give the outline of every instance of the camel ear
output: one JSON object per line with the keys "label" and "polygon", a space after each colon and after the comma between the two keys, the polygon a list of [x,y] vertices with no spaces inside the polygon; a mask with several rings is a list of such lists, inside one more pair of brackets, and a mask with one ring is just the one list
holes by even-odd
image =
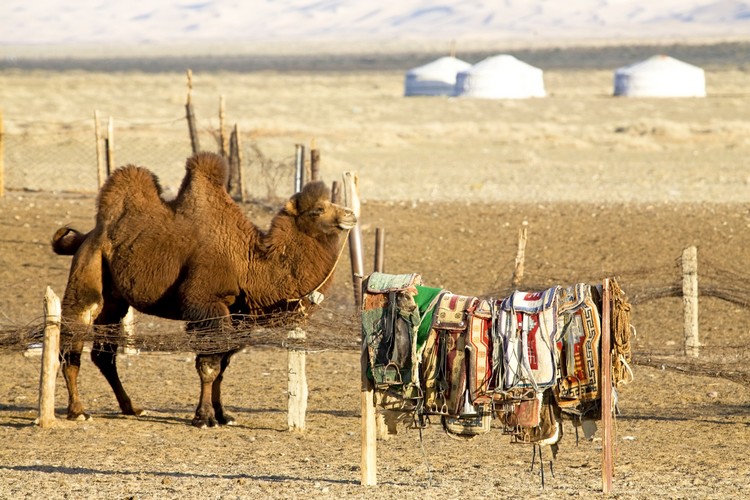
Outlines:
{"label": "camel ear", "polygon": [[293,216],[299,215],[297,206],[298,194],[296,194],[287,201],[284,208],[286,212]]}

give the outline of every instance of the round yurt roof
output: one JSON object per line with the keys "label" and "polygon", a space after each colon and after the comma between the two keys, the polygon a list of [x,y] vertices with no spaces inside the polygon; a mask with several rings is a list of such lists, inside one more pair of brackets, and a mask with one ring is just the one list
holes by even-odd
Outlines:
{"label": "round yurt roof", "polygon": [[705,97],[705,75],[703,69],[664,55],[657,55],[638,63],[619,68],[614,72],[614,96],[651,97]]}
{"label": "round yurt roof", "polygon": [[470,67],[469,63],[452,56],[445,56],[424,65],[410,69],[405,73],[404,92],[404,96],[435,95],[451,95],[453,94],[457,73]]}
{"label": "round yurt roof", "polygon": [[456,79],[455,95],[465,97],[490,98],[519,98],[542,97],[546,95],[543,78],[543,71],[522,61],[510,55],[503,54],[486,58],[465,71],[459,72]]}

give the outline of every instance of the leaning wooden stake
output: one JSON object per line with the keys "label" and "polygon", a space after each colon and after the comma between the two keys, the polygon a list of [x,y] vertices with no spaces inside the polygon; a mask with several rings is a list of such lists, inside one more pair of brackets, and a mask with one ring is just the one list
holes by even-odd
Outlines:
{"label": "leaning wooden stake", "polygon": [[124,341],[121,347],[121,353],[127,355],[135,355],[139,353],[139,350],[134,346],[135,326],[134,308],[129,307],[126,314],[121,321],[121,329]]}
{"label": "leaning wooden stake", "polygon": [[[362,283],[364,271],[363,259],[362,238],[360,224],[359,223],[349,232],[349,243],[353,283],[353,287],[355,306],[358,310],[361,306],[362,296]],[[361,207],[358,190],[358,178],[355,172],[345,172],[343,175],[343,191],[345,206],[353,210],[359,220]]]}
{"label": "leaning wooden stake", "polygon": [[[366,346],[362,341],[360,361],[361,361],[361,395],[360,399],[361,407],[361,484],[367,486],[376,485],[376,475],[376,415],[374,403],[374,387],[372,382],[367,376],[368,358]],[[362,280],[363,266],[362,257],[361,234],[359,223],[350,231],[349,240],[354,286],[355,306],[357,311],[361,311],[362,301]],[[353,210],[358,219],[360,218],[360,203],[358,189],[358,180],[355,172],[344,172],[343,177],[343,189],[345,205]]]}
{"label": "leaning wooden stake", "polygon": [[317,149],[311,149],[310,154],[310,181],[316,181],[320,180],[320,151]]}
{"label": "leaning wooden stake", "polygon": [[237,124],[236,123],[230,136],[228,165],[229,165],[228,191],[232,198],[244,202],[246,201],[246,192],[244,179],[244,175],[242,169],[242,160],[239,133]]}
{"label": "leaning wooden stake", "polygon": [[[382,228],[376,228],[375,233],[375,240],[374,263],[373,270],[377,272],[384,272],[385,234],[385,230]],[[390,433],[397,434],[397,430],[395,426],[389,429],[386,420],[385,414],[381,411],[376,414],[376,431],[377,439],[383,441],[389,439]]]}
{"label": "leaning wooden stake", "polygon": [[220,153],[222,157],[227,158],[229,154],[229,139],[227,135],[226,128],[225,98],[225,96],[221,94],[220,98],[219,115],[219,120],[220,124],[219,128],[220,140]]}
{"label": "leaning wooden stake", "polygon": [[40,382],[39,415],[37,422],[40,427],[45,428],[53,426],[55,422],[55,414],[54,410],[56,377],[59,365],[61,306],[60,300],[51,288],[47,286],[44,299],[44,310],[45,324]]}
{"label": "leaning wooden stake", "polygon": [[694,357],[699,357],[700,344],[699,337],[699,313],[698,292],[697,249],[694,245],[683,250],[682,259],[683,287],[684,338],[685,336],[684,346],[685,354]]}
{"label": "leaning wooden stake", "polygon": [[305,146],[301,144],[295,144],[295,166],[294,189],[295,193],[302,191],[302,187],[305,183],[304,179],[305,167]]}
{"label": "leaning wooden stake", "polygon": [[108,120],[107,135],[105,142],[106,164],[106,177],[109,177],[115,168],[114,149],[114,129],[113,118],[110,116]]}
{"label": "leaning wooden stake", "polygon": [[610,327],[611,303],[609,279],[604,279],[602,294],[601,333],[601,388],[602,442],[602,474],[603,494],[609,494],[612,490],[613,462],[613,413],[611,359],[611,338]]}
{"label": "leaning wooden stake", "polygon": [[187,80],[188,90],[186,104],[186,116],[188,124],[191,143],[193,153],[200,151],[199,139],[195,116],[192,103],[192,69],[187,69]]}
{"label": "leaning wooden stake", "polygon": [[96,151],[97,163],[97,170],[98,186],[101,187],[104,183],[106,181],[107,175],[106,161],[104,151],[104,140],[102,137],[98,110],[94,110],[95,130]]}
{"label": "leaning wooden stake", "polygon": [[302,329],[298,328],[288,333],[289,344],[288,351],[288,427],[290,431],[304,432],[305,428],[305,423],[308,394],[308,389],[306,377],[306,354],[304,346],[306,335]]}
{"label": "leaning wooden stake", "polygon": [[516,288],[520,286],[523,278],[524,271],[525,249],[527,238],[527,221],[524,221],[522,227],[519,231],[519,237],[518,241],[517,254],[515,259],[515,263],[511,285]]}

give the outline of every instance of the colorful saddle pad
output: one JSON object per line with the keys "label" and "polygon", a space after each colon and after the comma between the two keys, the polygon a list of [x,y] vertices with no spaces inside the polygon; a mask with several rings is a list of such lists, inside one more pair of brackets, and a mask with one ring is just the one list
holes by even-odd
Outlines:
{"label": "colorful saddle pad", "polygon": [[557,330],[558,286],[539,292],[516,292],[502,301],[499,323],[500,331],[504,344],[504,391],[532,388],[539,393],[556,382],[555,341]]}
{"label": "colorful saddle pad", "polygon": [[598,399],[600,388],[600,354],[601,322],[598,308],[592,295],[592,286],[580,283],[560,289],[559,298],[558,335],[556,341],[559,376],[556,393],[558,403],[562,406],[569,406]]}
{"label": "colorful saddle pad", "polygon": [[416,285],[422,281],[418,274],[389,275],[382,273],[373,273],[365,280],[362,309],[362,336],[368,352],[370,375],[376,386],[382,389],[398,385],[405,398],[414,398],[419,396],[419,361],[416,350],[417,331],[420,323],[420,315],[414,297],[417,293]]}
{"label": "colorful saddle pad", "polygon": [[459,415],[464,404],[467,387],[466,352],[466,333],[471,315],[476,307],[479,300],[475,297],[465,296],[444,292],[439,298],[434,315],[432,327],[422,354],[422,374],[426,411],[433,413]]}
{"label": "colorful saddle pad", "polygon": [[481,300],[469,320],[469,326],[467,333],[466,347],[468,358],[468,381],[469,399],[474,405],[489,403],[491,399],[490,385],[492,378],[492,355],[493,351],[491,330],[493,325],[494,307],[494,300]]}

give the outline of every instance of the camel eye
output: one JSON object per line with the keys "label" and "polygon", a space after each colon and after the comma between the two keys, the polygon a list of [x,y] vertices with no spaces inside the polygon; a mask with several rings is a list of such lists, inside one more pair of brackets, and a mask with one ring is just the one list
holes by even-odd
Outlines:
{"label": "camel eye", "polygon": [[323,214],[324,210],[321,208],[315,208],[309,212],[312,217],[319,217]]}

